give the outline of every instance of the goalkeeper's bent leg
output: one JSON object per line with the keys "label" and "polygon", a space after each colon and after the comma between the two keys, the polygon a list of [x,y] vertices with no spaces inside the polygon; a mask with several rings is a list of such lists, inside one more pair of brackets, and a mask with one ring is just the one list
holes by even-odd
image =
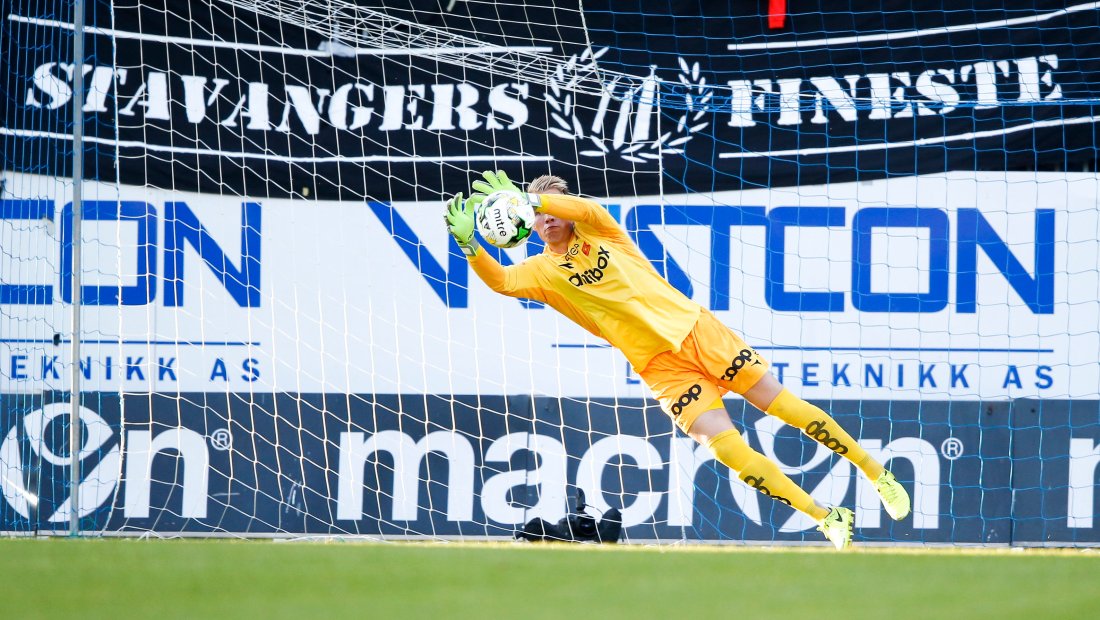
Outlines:
{"label": "goalkeeper's bent leg", "polygon": [[853,463],[872,481],[878,480],[885,470],[883,465],[869,455],[834,419],[821,409],[799,398],[784,387],[766,410],[767,414],[777,417],[784,422],[801,430],[807,435]]}
{"label": "goalkeeper's bent leg", "polygon": [[744,440],[739,431],[734,428],[719,433],[708,439],[706,445],[719,461],[735,472],[739,479],[771,498],[784,503],[806,514],[816,522],[822,522],[829,513],[828,509],[820,506],[802,489],[780,470],[776,464],[751,448]]}

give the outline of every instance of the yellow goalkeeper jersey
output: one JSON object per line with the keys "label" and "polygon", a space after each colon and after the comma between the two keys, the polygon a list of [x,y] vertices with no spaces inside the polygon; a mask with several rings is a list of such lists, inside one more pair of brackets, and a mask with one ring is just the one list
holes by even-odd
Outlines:
{"label": "yellow goalkeeper jersey", "polygon": [[547,194],[541,196],[541,211],[575,223],[574,235],[565,254],[554,253],[549,249],[514,266],[503,267],[483,250],[469,260],[474,271],[494,291],[510,296],[528,298],[546,303],[593,334],[606,340],[621,351],[637,371],[643,369],[654,356],[667,351],[677,352],[700,316],[701,307],[678,291],[660,275],[610,214],[599,204],[579,197]]}

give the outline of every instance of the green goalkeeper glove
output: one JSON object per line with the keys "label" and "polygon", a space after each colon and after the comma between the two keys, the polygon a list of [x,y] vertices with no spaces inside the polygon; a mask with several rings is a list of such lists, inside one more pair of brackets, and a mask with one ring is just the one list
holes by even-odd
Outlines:
{"label": "green goalkeeper glove", "polygon": [[485,181],[473,181],[472,186],[474,191],[471,195],[469,200],[471,208],[475,208],[490,195],[497,192],[509,192],[517,194],[529,203],[536,212],[541,208],[541,197],[536,194],[527,193],[523,191],[511,181],[504,171],[485,171],[482,175]]}
{"label": "green goalkeeper glove", "polygon": [[480,203],[484,196],[474,202],[474,195],[467,201],[463,201],[463,195],[460,191],[446,203],[446,210],[444,217],[449,232],[465,255],[469,257],[475,256],[480,246],[474,237],[474,215],[476,204]]}
{"label": "green goalkeeper glove", "polygon": [[485,193],[473,192],[466,200],[466,209],[472,214],[476,215],[477,209],[482,202],[488,197]]}
{"label": "green goalkeeper glove", "polygon": [[526,197],[526,194],[510,180],[504,171],[487,171],[482,174],[485,181],[476,181],[472,183],[472,188],[477,192],[486,195],[499,191],[511,191]]}

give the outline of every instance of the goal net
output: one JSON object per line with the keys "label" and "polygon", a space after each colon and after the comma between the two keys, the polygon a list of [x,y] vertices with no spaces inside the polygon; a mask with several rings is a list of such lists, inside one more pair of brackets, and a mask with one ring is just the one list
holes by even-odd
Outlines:
{"label": "goal net", "polygon": [[[785,387],[827,410],[897,475],[914,499],[913,517],[891,522],[866,479],[830,451],[730,394],[723,402],[747,440],[822,503],[853,506],[857,542],[1078,546],[1100,542],[1096,490],[1100,451],[1100,205],[1096,160],[1100,55],[1100,3],[1040,1],[1016,8],[979,0],[913,10],[910,4],[883,0],[853,11],[823,2],[701,3],[688,14],[644,3],[529,1],[354,2],[350,0],[93,0],[58,2],[4,0],[0,20],[4,74],[0,198],[0,532],[23,533],[510,539],[530,519],[563,519],[583,490],[592,515],[621,510],[625,542],[819,542],[809,519],[753,491],[673,426],[622,354],[540,303],[496,295],[478,280],[442,224],[443,201],[489,169],[526,181],[550,172],[605,206],[670,283],[739,333],[766,358]],[[544,250],[537,238],[518,249],[491,252],[507,266]]]}

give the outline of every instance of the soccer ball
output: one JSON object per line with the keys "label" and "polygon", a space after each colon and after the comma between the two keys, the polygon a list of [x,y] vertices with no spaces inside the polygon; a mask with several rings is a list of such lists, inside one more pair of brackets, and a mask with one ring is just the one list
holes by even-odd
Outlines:
{"label": "soccer ball", "polygon": [[478,230],[484,239],[493,246],[500,248],[511,248],[522,244],[529,238],[534,227],[535,215],[533,208],[522,195],[509,191],[500,191],[489,195],[478,207],[475,219]]}

